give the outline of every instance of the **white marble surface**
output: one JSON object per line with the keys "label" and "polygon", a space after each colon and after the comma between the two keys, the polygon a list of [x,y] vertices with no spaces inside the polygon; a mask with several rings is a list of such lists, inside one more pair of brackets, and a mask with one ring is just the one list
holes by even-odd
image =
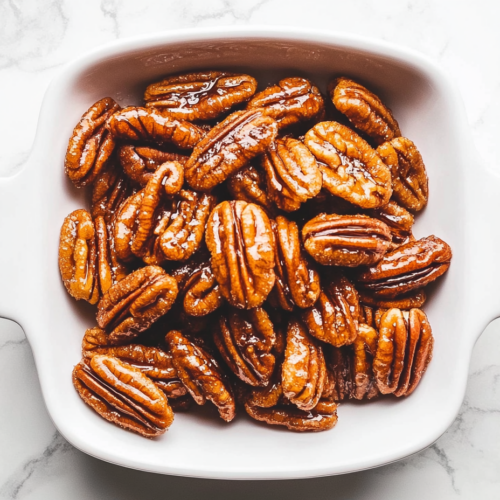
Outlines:
{"label": "white marble surface", "polygon": [[[260,0],[88,0],[81,2],[66,0],[0,0],[0,175],[8,176],[21,169],[29,154],[35,131],[39,107],[47,85],[65,62],[91,48],[111,40],[136,34],[187,27],[242,24],[279,24],[347,31],[390,41],[417,49],[439,62],[458,84],[462,93],[480,161],[500,172],[496,151],[500,133],[500,64],[500,31],[498,27],[500,3],[494,0],[367,0],[330,1]],[[477,499],[500,499],[500,322],[492,323],[477,343],[472,357],[466,398],[456,422],[431,448],[393,465],[345,476],[297,481],[267,482],[233,482],[198,480],[162,476],[133,471],[102,462],[78,452],[57,433],[45,410],[30,349],[21,329],[13,323],[0,320],[0,499],[58,499],[215,498],[297,498],[366,500]]]}

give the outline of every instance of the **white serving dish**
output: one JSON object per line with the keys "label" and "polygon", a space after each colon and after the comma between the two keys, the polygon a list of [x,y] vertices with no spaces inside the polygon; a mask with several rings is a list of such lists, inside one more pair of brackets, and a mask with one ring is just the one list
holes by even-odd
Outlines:
{"label": "white serving dish", "polygon": [[[467,124],[458,92],[438,66],[417,53],[382,42],[339,33],[268,27],[199,29],[156,34],[119,41],[93,51],[67,65],[49,87],[44,99],[32,156],[20,174],[0,181],[0,316],[13,319],[23,327],[33,350],[45,402],[56,427],[71,444],[91,455],[123,466],[165,474],[224,479],[260,479],[301,478],[345,473],[383,465],[415,453],[433,443],[453,422],[463,399],[472,348],[477,337],[500,310],[500,273],[497,258],[500,234],[496,219],[500,203],[500,179],[485,169],[472,148]],[[366,404],[345,403],[340,406],[338,427],[323,433],[294,433],[256,423],[242,414],[230,425],[219,419],[210,404],[194,413],[178,414],[170,430],[161,438],[148,440],[109,424],[82,403],[71,383],[71,369],[80,359],[81,339],[86,328],[95,325],[92,306],[74,301],[62,286],[57,263],[59,232],[64,216],[86,204],[84,192],[76,190],[63,173],[63,161],[70,133],[82,114],[94,101],[109,95],[122,104],[139,103],[144,85],[170,73],[206,68],[242,70],[256,76],[262,87],[285,76],[302,75],[312,78],[324,92],[328,79],[343,73],[368,84],[391,106],[405,135],[412,139],[422,152],[430,178],[430,203],[418,219],[415,231],[417,237],[436,234],[451,244],[454,254],[451,269],[433,288],[425,308],[436,336],[434,358],[418,389],[411,397],[398,401],[386,399]]]}

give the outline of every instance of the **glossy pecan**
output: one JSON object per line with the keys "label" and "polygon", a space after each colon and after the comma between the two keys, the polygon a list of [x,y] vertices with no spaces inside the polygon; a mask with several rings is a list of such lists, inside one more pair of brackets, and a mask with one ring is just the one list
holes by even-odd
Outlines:
{"label": "glossy pecan", "polygon": [[94,304],[99,300],[99,294],[97,268],[97,249],[94,225],[90,214],[85,209],[80,209],[73,212],[65,218],[60,232],[59,253],[59,268],[64,285],[70,294],[78,300],[82,299]]}
{"label": "glossy pecan", "polygon": [[253,387],[246,396],[244,402],[248,402],[251,406],[257,406],[263,408],[270,408],[277,405],[282,400],[283,392],[281,378],[281,366],[276,366],[276,367],[267,385],[262,387]]}
{"label": "glossy pecan", "polygon": [[207,399],[216,406],[222,419],[228,422],[234,419],[236,409],[234,397],[230,386],[226,380],[215,359],[202,348],[191,342],[178,331],[173,330],[167,334],[165,340],[173,357],[174,365],[178,372],[179,377],[197,404],[204,405]]}
{"label": "glossy pecan", "polygon": [[277,135],[277,123],[271,118],[263,115],[260,110],[251,110],[247,111],[239,111],[232,114],[208,132],[204,139],[197,144],[185,166],[185,176],[188,183],[193,189],[201,191],[208,191],[246,165],[251,159],[265,151]]}
{"label": "glossy pecan", "polygon": [[399,126],[390,109],[386,107],[378,97],[363,86],[345,77],[340,77],[330,84],[329,89],[330,96],[336,108],[346,116],[354,126],[371,137],[379,144],[397,137],[401,136]]}
{"label": "glossy pecan", "polygon": [[82,187],[91,183],[102,170],[113,152],[115,145],[115,141],[105,126],[108,119],[121,108],[112,98],[104,98],[92,105],[84,114],[74,130],[69,142],[65,159],[65,171],[76,187]]}
{"label": "glossy pecan", "polygon": [[377,152],[385,163],[391,170],[393,195],[397,202],[409,210],[419,211],[427,205],[428,197],[428,179],[425,166],[420,153],[412,141],[403,137],[399,137],[380,145],[377,149]]}
{"label": "glossy pecan", "polygon": [[267,386],[275,365],[275,358],[272,352],[276,337],[273,324],[264,309],[258,307],[247,311],[231,309],[220,316],[218,328],[214,330],[214,341],[224,360],[235,375],[243,381],[252,386]]}
{"label": "glossy pecan", "polygon": [[163,144],[170,143],[182,149],[192,149],[205,135],[205,131],[201,128],[189,122],[182,120],[178,120],[164,116],[157,110],[138,107],[127,107],[113,115],[107,122],[107,126],[112,135],[116,139],[152,142],[156,144]]}
{"label": "glossy pecan", "polygon": [[82,400],[105,419],[121,427],[135,432],[146,437],[153,437],[163,434],[172,423],[174,416],[166,397],[147,376],[137,369],[125,363],[114,357],[105,355],[96,355],[89,359],[84,359],[73,369],[73,383]]}
{"label": "glossy pecan", "polygon": [[150,327],[154,322],[168,311],[174,302],[178,292],[177,282],[161,268],[157,266],[147,266],[133,272],[109,289],[99,302],[98,306],[97,321],[98,325],[109,333],[109,339],[112,344],[119,344],[135,337],[141,332]]}
{"label": "glossy pecan", "polygon": [[348,216],[321,214],[305,224],[302,230],[304,246],[307,251],[315,260],[324,265],[330,265],[351,267],[374,264],[380,260],[386,252],[392,240],[391,233],[388,226],[379,220],[362,215]]}
{"label": "glossy pecan", "polygon": [[277,121],[280,128],[284,128],[297,123],[316,119],[319,120],[324,116],[324,101],[318,89],[311,82],[306,79],[298,77],[292,77],[281,80],[277,85],[273,85],[267,88],[263,91],[255,95],[247,105],[247,109],[251,109],[262,108],[267,115],[273,118]]}
{"label": "glossy pecan", "polygon": [[425,302],[427,297],[424,289],[416,289],[405,295],[399,295],[395,298],[378,298],[362,291],[359,292],[359,299],[361,303],[369,306],[386,309],[395,308],[403,309],[420,308]]}
{"label": "glossy pecan", "polygon": [[400,296],[422,287],[433,281],[446,272],[449,267],[452,256],[451,248],[442,240],[434,236],[429,236],[402,246],[386,254],[379,263],[364,270],[357,275],[357,283],[360,289],[378,298],[388,299]]}
{"label": "glossy pecan", "polygon": [[263,209],[256,205],[242,201],[224,201],[213,210],[208,221],[206,232],[206,243],[212,257],[211,264],[215,277],[220,286],[222,295],[234,307],[250,309],[261,305],[267,297],[275,282],[274,268],[275,264],[275,252],[271,224]]}
{"label": "glossy pecan", "polygon": [[334,195],[342,198],[354,204],[366,209],[382,207],[388,203],[392,193],[391,174],[389,169],[383,162],[375,150],[370,147],[368,143],[350,129],[336,122],[321,122],[308,131],[305,137],[305,144],[318,160],[320,169],[323,175],[323,186]]}
{"label": "glossy pecan", "polygon": [[228,111],[234,106],[247,101],[252,97],[257,88],[257,81],[249,75],[214,71],[191,73],[168,77],[162,81],[151,84],[147,87],[144,97],[147,107],[152,107],[161,110],[162,114],[178,119],[182,119],[190,121],[215,119]]}
{"label": "glossy pecan", "polygon": [[323,285],[319,298],[313,306],[302,313],[302,317],[311,335],[322,341],[338,347],[353,343],[358,333],[358,320],[360,309],[358,295],[354,287],[347,278],[341,275],[336,275]]}
{"label": "glossy pecan", "polygon": [[223,298],[218,284],[209,263],[204,263],[189,276],[182,290],[184,311],[189,315],[194,316],[205,316],[213,312],[221,306],[223,302]]}
{"label": "glossy pecan", "polygon": [[286,137],[272,142],[266,153],[262,156],[261,163],[266,173],[268,194],[278,208],[289,212],[297,210],[304,202],[318,194],[322,186],[322,175],[315,158],[304,144],[298,140],[290,137]]}

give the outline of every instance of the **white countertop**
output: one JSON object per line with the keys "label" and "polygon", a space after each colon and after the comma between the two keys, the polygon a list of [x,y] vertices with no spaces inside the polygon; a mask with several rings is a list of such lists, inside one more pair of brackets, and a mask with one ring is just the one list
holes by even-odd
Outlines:
{"label": "white countertop", "polygon": [[[337,30],[366,35],[411,47],[436,60],[457,83],[462,94],[478,153],[478,161],[499,172],[498,145],[500,141],[500,2],[493,0],[349,0],[342,2],[331,0],[299,2],[295,0],[88,0],[81,2],[66,0],[3,0],[0,5],[0,175],[8,176],[20,170],[28,157],[35,132],[39,108],[49,82],[65,62],[93,47],[114,39],[143,33],[189,27],[243,24],[273,24]],[[16,324],[0,319],[0,499],[98,500],[157,498],[228,498],[241,500],[258,498],[380,500],[500,499],[500,322],[491,323],[476,345],[471,361],[467,394],[459,415],[450,429],[429,449],[392,465],[345,476],[296,481],[267,482],[227,482],[167,477],[129,470],[102,462],[77,451],[57,433],[44,407],[32,354],[22,331]]]}

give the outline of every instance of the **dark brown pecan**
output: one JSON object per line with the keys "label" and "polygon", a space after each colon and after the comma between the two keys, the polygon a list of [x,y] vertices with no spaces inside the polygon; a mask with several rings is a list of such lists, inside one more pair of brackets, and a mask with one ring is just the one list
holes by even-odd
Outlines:
{"label": "dark brown pecan", "polygon": [[323,187],[335,195],[363,208],[369,209],[383,206],[388,203],[392,193],[391,174],[389,169],[383,162],[375,150],[370,147],[368,143],[347,127],[335,122],[321,122],[308,131],[305,137],[305,144],[318,160],[323,176]]}
{"label": "dark brown pecan", "polygon": [[167,116],[190,121],[215,119],[230,110],[233,106],[245,102],[251,98],[257,89],[257,81],[249,75],[214,71],[191,73],[168,77],[162,81],[149,85],[146,90],[144,98],[147,107],[153,107],[158,109]]}
{"label": "dark brown pecan", "polygon": [[283,393],[281,379],[281,366],[276,366],[276,367],[267,385],[262,387],[253,387],[246,396],[244,402],[247,402],[253,406],[256,406],[264,408],[270,408],[277,405],[282,399]]}
{"label": "dark brown pecan", "polygon": [[326,375],[326,367],[323,352],[316,340],[309,336],[305,327],[300,321],[292,318],[288,325],[286,346],[282,370],[282,386],[284,396],[300,409],[305,411],[312,410],[318,403],[323,392]]}
{"label": "dark brown pecan", "polygon": [[301,141],[288,137],[276,140],[272,143],[267,151],[262,157],[261,163],[266,173],[268,195],[280,209],[290,212],[299,209],[302,203],[318,194],[322,186],[322,175],[315,158]]}
{"label": "dark brown pecan", "polygon": [[201,191],[208,191],[236,172],[256,156],[264,152],[277,135],[277,124],[272,118],[264,116],[260,110],[237,111],[214,127],[195,148],[185,166],[185,176],[188,183],[193,189]]}
{"label": "dark brown pecan", "polygon": [[412,141],[403,137],[399,137],[381,145],[377,148],[377,152],[385,163],[390,169],[392,174],[392,185],[394,198],[402,205],[409,210],[419,211],[427,205],[428,197],[428,179],[425,166],[420,153]]}
{"label": "dark brown pecan", "polygon": [[64,285],[70,294],[78,300],[82,299],[94,304],[99,300],[99,293],[97,267],[97,249],[94,225],[90,213],[83,209],[79,209],[73,212],[65,218],[60,232],[59,253],[59,268]]}
{"label": "dark brown pecan", "polygon": [[374,264],[380,260],[386,252],[392,240],[391,233],[388,226],[379,220],[362,215],[348,216],[321,214],[305,224],[302,230],[304,246],[307,251],[315,260],[324,265],[330,265],[351,267]]}
{"label": "dark brown pecan", "polygon": [[168,333],[165,339],[173,357],[174,365],[178,372],[179,377],[197,404],[202,405],[209,399],[218,408],[221,418],[228,422],[234,419],[236,409],[234,397],[230,386],[223,375],[215,359],[199,346],[191,342],[179,332],[174,330]]}
{"label": "dark brown pecan", "polygon": [[220,316],[218,328],[214,330],[214,341],[224,360],[236,376],[248,384],[254,386],[267,386],[275,365],[275,358],[271,351],[275,343],[276,338],[273,324],[264,309],[259,307],[246,311],[231,309]]}
{"label": "dark brown pecan", "polygon": [[130,274],[108,290],[99,302],[98,306],[97,321],[98,325],[109,333],[109,339],[112,344],[119,344],[135,337],[141,332],[150,327],[155,321],[169,310],[174,302],[178,292],[177,282],[161,268],[157,266],[146,266]]}
{"label": "dark brown pecan", "polygon": [[206,244],[212,255],[211,264],[216,279],[220,286],[222,295],[234,307],[250,309],[261,305],[267,297],[275,282],[274,268],[275,264],[275,252],[271,224],[263,209],[256,205],[240,201],[224,201],[215,208],[210,216],[206,231]]}
{"label": "dark brown pecan", "polygon": [[452,256],[451,248],[442,240],[434,236],[429,236],[402,246],[386,254],[379,263],[364,270],[356,277],[360,289],[378,298],[384,299],[398,297],[420,288],[433,281],[446,272],[449,267]]}
{"label": "dark brown pecan", "polygon": [[216,280],[210,265],[206,263],[193,272],[187,280],[182,290],[184,311],[189,315],[194,316],[205,316],[211,313],[220,307],[223,301],[219,286]]}
{"label": "dark brown pecan", "polygon": [[348,279],[341,275],[336,275],[329,282],[322,284],[322,290],[319,297],[314,306],[305,310],[302,314],[302,318],[306,325],[311,335],[322,341],[333,345],[337,347],[353,343],[358,333],[358,318],[360,313],[360,309],[358,295],[355,289]]}
{"label": "dark brown pecan", "polygon": [[362,290],[359,294],[359,299],[361,303],[369,306],[386,309],[395,308],[403,309],[407,310],[413,308],[420,308],[425,302],[427,297],[424,289],[418,289],[404,295],[398,295],[397,298],[378,298],[366,293]]}
{"label": "dark brown pecan", "polygon": [[276,279],[273,295],[281,307],[288,311],[292,311],[295,305],[301,308],[311,307],[316,301],[320,293],[320,279],[316,268],[309,262],[301,248],[297,224],[288,220],[282,216],[278,216],[275,221],[271,221],[276,251],[275,257],[276,265],[275,269]]}
{"label": "dark brown pecan", "polygon": [[324,101],[318,89],[309,81],[303,78],[296,77],[292,77],[281,80],[277,85],[270,86],[263,91],[255,95],[251,101],[247,104],[247,109],[263,108],[266,115],[272,117],[277,121],[280,128],[284,128],[297,123],[314,119],[319,120],[324,116]]}
{"label": "dark brown pecan", "polygon": [[73,369],[73,383],[82,400],[105,419],[121,427],[135,432],[146,437],[153,437],[163,434],[172,423],[174,416],[166,397],[147,376],[137,369],[125,363],[114,357],[105,355],[96,355],[89,359],[84,359]]}
{"label": "dark brown pecan", "polygon": [[183,120],[178,120],[164,116],[157,110],[138,107],[127,107],[113,115],[107,122],[107,126],[112,135],[116,139],[152,142],[156,144],[163,144],[170,143],[182,149],[191,149],[205,136],[205,132],[202,128]]}
{"label": "dark brown pecan", "polygon": [[[137,182],[140,186],[145,186],[152,176],[153,172],[157,170],[159,166],[167,162],[177,162],[183,165],[187,162],[188,157],[180,154],[163,151],[159,149],[145,146],[123,145],[118,148],[118,157],[124,172],[132,181]],[[182,168],[182,178],[180,181],[181,187],[184,179],[184,173]]]}
{"label": "dark brown pecan", "polygon": [[336,108],[346,116],[354,126],[374,139],[378,144],[392,139],[401,135],[398,123],[393,116],[390,109],[386,107],[378,97],[363,86],[345,77],[340,77],[330,84],[329,89],[330,96]]}
{"label": "dark brown pecan", "polygon": [[92,105],[84,114],[74,130],[69,142],[65,159],[65,171],[76,187],[82,187],[91,184],[104,167],[111,155],[115,146],[115,141],[105,126],[108,119],[121,108],[112,98],[104,98]]}

